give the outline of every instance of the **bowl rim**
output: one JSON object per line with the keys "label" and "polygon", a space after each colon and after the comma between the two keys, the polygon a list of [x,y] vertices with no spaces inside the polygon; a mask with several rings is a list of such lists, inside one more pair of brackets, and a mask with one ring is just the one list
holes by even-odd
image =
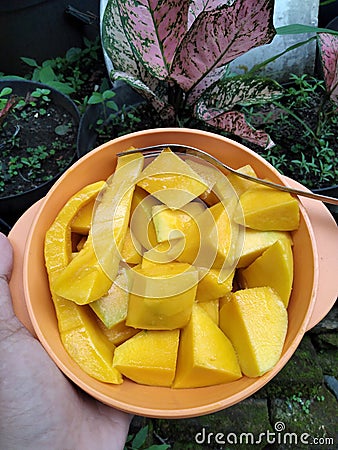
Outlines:
{"label": "bowl rim", "polygon": [[[146,407],[134,405],[111,397],[90,387],[85,381],[74,374],[64,361],[57,356],[41,331],[39,325],[36,320],[32,306],[28,298],[28,285],[27,276],[30,247],[35,228],[41,217],[46,203],[66,177],[88,158],[93,158],[95,154],[115,143],[120,143],[127,139],[152,134],[160,135],[164,132],[168,133],[195,134],[216,138],[242,149],[247,152],[267,166],[280,182],[287,185],[287,180],[269,162],[252,150],[228,138],[200,130],[181,128],[158,128],[128,134],[112,140],[98,147],[85,155],[73,164],[56,182],[42,201],[28,234],[24,256],[24,284],[25,300],[29,316],[37,336],[49,355],[65,375],[86,392],[101,402],[126,412],[147,417],[162,418],[185,418],[199,416],[219,411],[235,404],[251,396],[269,382],[285,365],[294,353],[307,330],[307,326],[312,314],[318,286],[318,255],[315,237],[309,217],[304,207],[300,204],[301,213],[305,221],[312,246],[313,260],[315,264],[313,284],[310,298],[302,324],[291,344],[282,355],[279,361],[273,369],[251,382],[243,390],[221,400],[199,406],[175,409]],[[193,388],[198,390],[207,388]]]}

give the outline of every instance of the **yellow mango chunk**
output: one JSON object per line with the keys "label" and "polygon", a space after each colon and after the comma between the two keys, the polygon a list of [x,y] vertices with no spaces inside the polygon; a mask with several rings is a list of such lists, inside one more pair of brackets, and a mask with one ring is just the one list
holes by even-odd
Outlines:
{"label": "yellow mango chunk", "polygon": [[199,306],[206,311],[216,325],[220,324],[219,323],[219,299],[214,299],[203,302],[199,302]]}
{"label": "yellow mango chunk", "polygon": [[92,201],[79,210],[79,211],[72,221],[71,226],[72,232],[75,232],[81,234],[88,234],[91,226],[92,215],[95,202],[95,200],[92,200]]}
{"label": "yellow mango chunk", "polygon": [[135,154],[125,155],[118,158],[115,173],[107,181],[107,185],[98,198],[94,209],[92,225],[93,246],[100,265],[110,280],[114,280],[117,274],[122,255],[121,255],[123,246],[129,223],[131,204],[137,179],[143,167],[144,158],[142,154],[137,153]]}
{"label": "yellow mango chunk", "polygon": [[292,240],[291,236],[289,232],[277,231],[260,231],[247,228],[245,232],[243,246],[239,260],[237,264],[237,268],[243,268],[248,266],[259,256],[272,245],[278,240],[286,239],[292,244]]}
{"label": "yellow mango chunk", "polygon": [[138,383],[147,385],[171,387],[175,374],[177,354],[179,342],[179,330],[163,331],[149,331],[143,330],[116,348],[113,361],[113,366],[121,372],[125,376]]}
{"label": "yellow mango chunk", "polygon": [[159,264],[164,264],[174,262],[178,257],[181,253],[184,247],[184,240],[174,240],[165,241],[158,244],[153,248],[143,253],[142,263],[141,264],[142,268],[147,267],[153,266]]}
{"label": "yellow mango chunk", "polygon": [[190,320],[185,328],[181,331],[180,344],[178,353],[176,374],[175,379],[173,384],[173,388],[189,388],[207,386],[233,381],[241,377],[241,372],[235,351],[230,341],[202,308],[195,303]]}
{"label": "yellow mango chunk", "polygon": [[215,269],[205,270],[200,269],[201,274],[201,278],[198,284],[196,295],[197,301],[202,302],[208,301],[217,298],[222,297],[232,290],[232,284],[234,276],[234,271],[232,271],[228,277],[224,281],[222,278],[219,269]]}
{"label": "yellow mango chunk", "polygon": [[160,243],[168,240],[181,238],[185,236],[186,231],[190,226],[192,221],[196,220],[196,217],[203,212],[205,208],[201,202],[192,201],[180,209],[173,210],[163,205],[154,206],[152,210],[157,241]]}
{"label": "yellow mango chunk", "polygon": [[115,348],[98,328],[95,320],[88,314],[82,314],[82,322],[80,326],[60,332],[62,342],[68,353],[84,371],[93,377],[101,381],[109,383],[118,384],[122,383],[122,377],[119,371],[113,367],[113,355]]}
{"label": "yellow mango chunk", "polygon": [[262,286],[270,286],[277,292],[284,304],[287,308],[291,293],[293,281],[293,255],[290,241],[286,239],[282,239],[277,241],[271,246],[259,257],[250,265],[246,268],[240,271],[240,281],[243,286],[248,288]]}
{"label": "yellow mango chunk", "polygon": [[159,330],[168,330],[184,327],[190,318],[192,307],[196,293],[198,278],[198,271],[194,268],[187,264],[179,263],[167,263],[143,268],[137,267],[133,269],[134,275],[132,289],[129,298],[129,304],[126,325],[136,328]]}
{"label": "yellow mango chunk", "polygon": [[85,187],[72,197],[61,210],[46,234],[44,247],[45,261],[54,305],[61,339],[67,352],[85,372],[101,381],[117,384],[122,383],[122,376],[112,365],[113,352],[115,348],[100,331],[95,324],[95,320],[88,307],[82,307],[53,293],[53,285],[69,262],[71,258],[71,223],[77,212],[95,197],[103,186],[104,182],[98,182]]}
{"label": "yellow mango chunk", "polygon": [[121,270],[114,281],[106,295],[95,301],[90,303],[90,306],[107,328],[111,328],[118,323],[125,321],[127,316],[129,295],[129,284],[128,275],[126,269],[121,269]]}
{"label": "yellow mango chunk", "polygon": [[108,329],[97,316],[97,324],[99,328],[108,340],[111,343],[115,346],[118,346],[139,332],[141,330],[126,326],[125,321],[117,324]]}
{"label": "yellow mango chunk", "polygon": [[124,261],[129,264],[137,264],[141,263],[142,259],[142,248],[140,244],[132,234],[130,229],[128,226],[121,253],[122,259]]}
{"label": "yellow mango chunk", "polygon": [[[232,173],[227,174],[227,178],[231,184],[233,188],[239,196],[246,191],[250,189],[254,189],[259,186],[258,184],[252,181],[247,180],[236,175]],[[257,178],[257,176],[254,170],[251,165],[248,164],[237,169],[238,172]]]}
{"label": "yellow mango chunk", "polygon": [[280,231],[287,231],[296,230],[299,225],[299,205],[297,199],[293,198],[289,193],[280,191],[265,187],[258,187],[260,188],[251,189],[243,193],[240,198],[240,203],[237,208],[235,213],[234,220],[238,223],[250,228],[265,231],[273,230]]}
{"label": "yellow mango chunk", "polygon": [[231,341],[237,353],[242,372],[249,377],[255,377],[260,376],[273,368],[278,361],[281,355],[286,335],[288,323],[287,311],[282,301],[275,291],[269,287],[259,287],[257,288],[245,289],[233,293],[230,301],[225,302],[220,311],[220,327],[225,334]]}
{"label": "yellow mango chunk", "polygon": [[69,300],[73,301],[79,305],[84,305],[96,300],[107,294],[112,282],[102,269],[94,250],[92,243],[92,236],[90,234],[84,246],[81,250],[70,262],[59,275],[54,282],[53,287],[54,292],[58,295]]}
{"label": "yellow mango chunk", "polygon": [[136,186],[133,196],[131,205],[130,222],[130,227],[134,236],[135,236],[137,240],[145,249],[149,249],[157,245],[156,233],[152,217],[152,209],[155,205],[159,205],[160,203],[157,199],[149,194],[138,186]]}
{"label": "yellow mango chunk", "polygon": [[49,275],[50,286],[53,291],[53,284],[58,275],[68,264],[72,257],[71,229],[70,225],[79,210],[96,198],[96,197],[106,182],[100,181],[85,187],[70,198],[66,204],[61,210],[48,230],[45,237],[44,255],[46,265]]}
{"label": "yellow mango chunk", "polygon": [[137,184],[170,208],[177,209],[181,208],[188,203],[203,193],[208,187],[199,175],[183,160],[169,149],[165,149],[144,169]]}

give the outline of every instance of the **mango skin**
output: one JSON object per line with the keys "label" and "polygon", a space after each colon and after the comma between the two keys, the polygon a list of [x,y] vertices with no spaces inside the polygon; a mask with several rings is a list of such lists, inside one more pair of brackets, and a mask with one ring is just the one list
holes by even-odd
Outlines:
{"label": "mango skin", "polygon": [[119,371],[125,376],[138,383],[147,385],[171,387],[175,374],[180,331],[179,330],[163,331],[150,331],[142,330],[116,348],[113,361],[113,367]]}
{"label": "mango skin", "polygon": [[282,239],[277,241],[271,246],[259,257],[250,265],[246,268],[239,271],[239,279],[242,286],[249,288],[261,286],[270,286],[278,293],[286,308],[287,308],[291,294],[293,282],[293,255],[290,240]]}
{"label": "mango skin", "polygon": [[206,386],[229,382],[238,379],[242,376],[235,351],[230,341],[222,332],[207,313],[196,303],[193,308],[191,318],[188,324],[181,332],[180,344],[178,353],[176,375],[172,388],[190,388]]}
{"label": "mango skin", "polygon": [[240,197],[240,201],[235,213],[234,219],[236,222],[249,228],[265,231],[273,230],[278,231],[292,231],[298,228],[300,219],[299,206],[297,199],[293,198],[289,193],[276,190],[266,187],[257,187],[244,192]]}
{"label": "mango skin", "polygon": [[273,368],[280,358],[282,351],[287,331],[288,323],[288,317],[286,308],[277,293],[271,287],[256,287],[258,288],[245,289],[232,293],[229,299],[223,303],[220,312],[220,327],[225,334],[231,341],[237,353],[242,372],[249,377],[257,377],[262,375]]}

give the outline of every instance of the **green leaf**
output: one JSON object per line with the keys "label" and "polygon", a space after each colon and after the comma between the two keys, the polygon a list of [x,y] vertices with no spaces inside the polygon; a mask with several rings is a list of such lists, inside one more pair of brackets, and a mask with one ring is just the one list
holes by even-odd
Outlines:
{"label": "green leaf", "polygon": [[48,84],[48,82],[53,81],[56,79],[56,76],[51,66],[48,66],[41,68],[39,76],[40,76],[40,81],[43,83]]}
{"label": "green leaf", "polygon": [[39,67],[39,66],[35,60],[31,58],[23,57],[19,58],[25,63],[31,67]]}
{"label": "green leaf", "polygon": [[91,96],[90,96],[88,100],[88,104],[98,104],[103,102],[103,98],[101,93],[97,92],[93,92]]}
{"label": "green leaf", "polygon": [[8,95],[12,93],[12,88],[8,87],[4,87],[1,91],[0,93],[0,97],[2,97],[6,95]]}
{"label": "green leaf", "polygon": [[114,91],[108,90],[107,90],[102,93],[102,97],[105,99],[109,99],[115,96],[116,95]]}
{"label": "green leaf", "polygon": [[133,449],[140,449],[143,444],[145,443],[148,433],[148,425],[146,425],[137,432],[132,442]]}
{"label": "green leaf", "polygon": [[157,444],[153,445],[152,445],[146,449],[149,450],[166,450],[170,448],[170,445],[164,444],[155,445]]}
{"label": "green leaf", "polygon": [[65,94],[70,94],[75,92],[75,89],[69,85],[68,84],[57,81],[49,81],[47,84],[55,89],[56,89]]}
{"label": "green leaf", "polygon": [[317,27],[309,25],[299,24],[289,24],[289,25],[278,27],[275,29],[278,35],[300,34],[307,33],[315,33],[324,32],[332,34],[338,34],[338,32],[336,31],[324,28]]}
{"label": "green leaf", "polygon": [[63,125],[65,124],[57,126],[54,130],[57,135],[62,136],[66,135],[69,131],[70,130],[70,126],[68,125]]}

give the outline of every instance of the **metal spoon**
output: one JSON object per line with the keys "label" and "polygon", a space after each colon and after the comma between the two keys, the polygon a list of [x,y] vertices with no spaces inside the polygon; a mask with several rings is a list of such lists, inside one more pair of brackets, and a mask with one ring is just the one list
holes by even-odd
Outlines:
{"label": "metal spoon", "polygon": [[147,157],[156,157],[164,149],[169,147],[173,152],[196,156],[222,169],[224,169],[240,177],[275,189],[293,194],[310,198],[334,205],[338,205],[338,199],[328,196],[318,194],[289,187],[272,182],[264,179],[256,178],[238,171],[223,163],[213,156],[202,150],[192,147],[180,144],[162,144],[125,151],[117,154],[119,156],[141,152]]}

